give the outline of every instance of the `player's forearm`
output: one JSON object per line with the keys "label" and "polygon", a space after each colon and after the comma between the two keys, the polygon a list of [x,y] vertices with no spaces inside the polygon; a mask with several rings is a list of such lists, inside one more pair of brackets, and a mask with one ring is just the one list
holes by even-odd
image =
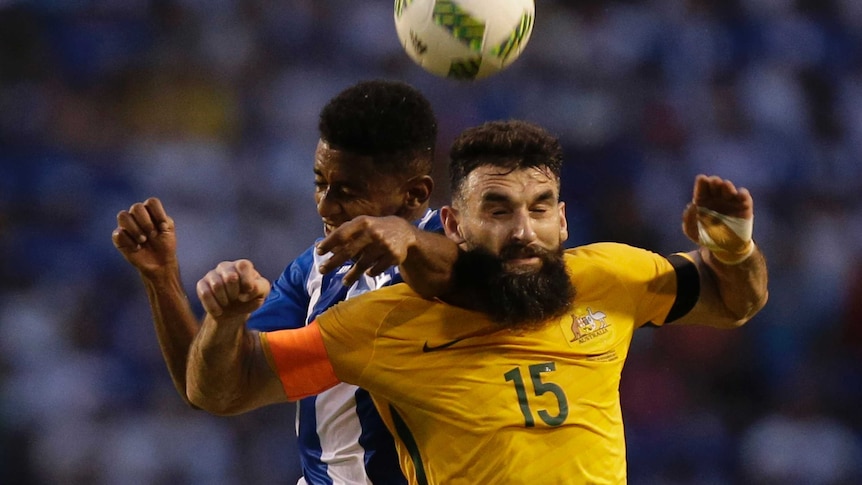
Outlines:
{"label": "player's forearm", "polygon": [[451,289],[453,269],[458,257],[458,248],[456,244],[445,236],[440,234],[416,230],[416,243],[411,247],[405,260],[399,267],[404,281],[423,297],[427,298],[440,297],[447,293]]}
{"label": "player's forearm", "polygon": [[189,353],[186,386],[189,402],[215,415],[232,415],[248,411],[268,403],[259,400],[259,360],[263,358],[256,332],[245,329],[247,316],[238,316],[217,321],[207,314],[199,333],[193,342]]}
{"label": "player's forearm", "polygon": [[174,385],[183,400],[189,404],[186,389],[186,374],[188,353],[194,338],[200,328],[200,324],[190,305],[182,284],[178,269],[170,269],[160,274],[142,275],[152,313],[155,331],[163,357]]}
{"label": "player's forearm", "polygon": [[767,284],[768,280],[767,268],[764,256],[759,249],[755,246],[754,252],[741,263],[731,265],[723,263],[713,256],[710,251],[705,248],[700,248],[700,254],[704,265],[708,267],[710,275],[714,283],[719,303],[724,311],[716,313],[725,315],[722,324],[715,326],[737,327],[745,323],[759,311],[765,305],[768,298]]}

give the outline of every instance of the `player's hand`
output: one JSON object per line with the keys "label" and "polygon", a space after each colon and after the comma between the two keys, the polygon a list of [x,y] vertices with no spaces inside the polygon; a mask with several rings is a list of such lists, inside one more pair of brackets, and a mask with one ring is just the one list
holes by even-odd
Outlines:
{"label": "player's hand", "polygon": [[710,250],[717,259],[727,264],[737,264],[748,258],[755,248],[752,240],[753,220],[753,200],[748,190],[744,188],[737,189],[731,181],[715,176],[698,175],[695,180],[692,202],[686,208],[683,214],[683,230],[690,239]]}
{"label": "player's hand", "polygon": [[112,233],[112,240],[114,245],[123,256],[130,263],[142,273],[147,274],[160,270],[169,265],[177,265],[175,228],[173,219],[167,215],[159,199],[155,198],[150,198],[145,201],[133,204],[129,209],[119,212],[117,216],[117,226]]}
{"label": "player's hand", "polygon": [[197,283],[196,290],[203,307],[216,320],[242,315],[247,315],[260,307],[270,290],[270,282],[259,274],[251,261],[244,259],[234,261],[227,261],[219,263],[216,268],[210,271]]}
{"label": "player's hand", "polygon": [[319,271],[324,274],[336,269],[351,259],[355,262],[343,278],[344,284],[349,286],[359,278],[363,272],[371,276],[377,276],[389,267],[400,264],[406,259],[409,249],[416,241],[415,233],[418,229],[401,217],[393,216],[381,217],[359,216],[341,225],[318,244],[317,249],[318,254],[332,253],[332,257],[319,267]]}

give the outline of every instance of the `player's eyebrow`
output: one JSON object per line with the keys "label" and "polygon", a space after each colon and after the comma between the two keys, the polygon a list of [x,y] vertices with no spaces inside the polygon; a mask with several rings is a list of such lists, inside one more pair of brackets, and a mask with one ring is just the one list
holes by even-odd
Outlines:
{"label": "player's eyebrow", "polygon": [[533,203],[554,203],[557,199],[556,194],[555,196],[554,191],[549,189],[549,190],[543,192],[534,198]]}
{"label": "player's eyebrow", "polygon": [[[489,203],[507,203],[512,201],[512,199],[509,195],[499,192],[489,191],[482,195],[482,202]],[[530,203],[551,203],[556,202],[557,198],[553,190],[549,189],[537,195]]]}
{"label": "player's eyebrow", "polygon": [[490,191],[483,194],[482,199],[483,202],[509,202],[513,199],[507,195],[502,193]]}

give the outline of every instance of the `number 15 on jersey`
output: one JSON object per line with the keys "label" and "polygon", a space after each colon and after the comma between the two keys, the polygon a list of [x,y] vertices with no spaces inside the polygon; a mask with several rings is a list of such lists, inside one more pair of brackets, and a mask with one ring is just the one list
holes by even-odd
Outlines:
{"label": "number 15 on jersey", "polygon": [[[563,424],[568,416],[568,402],[562,387],[552,382],[543,381],[543,374],[556,371],[554,362],[547,362],[528,366],[526,370],[533,387],[533,395],[537,397],[552,392],[558,403],[558,410],[553,410],[554,414],[546,409],[539,409],[535,412],[541,420],[549,426],[559,426]],[[535,420],[533,410],[530,404],[530,397],[525,386],[525,380],[522,367],[515,367],[504,374],[505,380],[513,383],[521,412],[524,418],[526,427],[535,427]]]}

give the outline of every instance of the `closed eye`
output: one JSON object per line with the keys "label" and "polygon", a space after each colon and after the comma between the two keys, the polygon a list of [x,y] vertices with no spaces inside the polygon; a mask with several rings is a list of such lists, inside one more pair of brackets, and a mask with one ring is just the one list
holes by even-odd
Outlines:
{"label": "closed eye", "polygon": [[329,184],[325,182],[315,181],[315,189],[319,192],[326,192],[328,197],[335,198],[342,200],[350,200],[362,197],[361,192],[346,185],[337,183],[333,184]]}

